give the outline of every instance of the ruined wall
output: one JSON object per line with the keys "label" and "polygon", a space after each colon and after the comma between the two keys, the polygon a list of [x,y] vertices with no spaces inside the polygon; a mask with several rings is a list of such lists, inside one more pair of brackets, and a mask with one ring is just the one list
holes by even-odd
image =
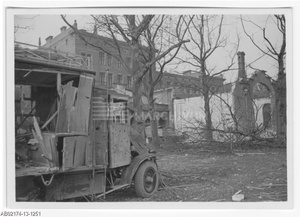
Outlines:
{"label": "ruined wall", "polygon": [[237,119],[237,123],[236,128],[240,131],[246,134],[247,134],[254,130],[255,128],[255,114],[253,105],[253,101],[251,93],[249,90],[249,83],[246,81],[241,80],[243,81],[237,81],[235,87],[233,91],[233,105],[234,115]]}
{"label": "ruined wall", "polygon": [[[196,97],[184,99],[174,100],[174,126],[177,132],[188,132],[192,134],[198,134],[194,130],[195,127],[204,127],[200,125],[205,123],[204,102],[203,97]],[[236,128],[236,122],[242,121],[237,117],[233,115],[235,114],[234,107],[234,101],[236,96],[232,93],[224,93],[217,96],[212,96],[210,103],[212,118],[213,127],[220,130],[229,131],[229,128],[234,129]],[[263,110],[263,106],[272,102],[270,98],[262,98],[253,100],[248,108],[248,110],[251,108],[254,114],[253,120],[254,128],[262,128],[264,123]],[[247,117],[245,109],[244,113],[240,113],[242,116]],[[268,132],[272,132],[272,127],[267,127]],[[246,122],[241,122],[247,126],[250,126],[250,124]],[[233,117],[237,118],[235,121]],[[243,121],[247,119],[245,118]]]}
{"label": "ruined wall", "polygon": [[255,71],[249,80],[249,84],[251,93],[253,93],[254,90],[257,84],[259,84],[263,86],[267,91],[268,92],[268,96],[267,97],[265,93],[261,99],[256,99],[255,102],[261,102],[265,101],[262,99],[268,99],[268,102],[265,100],[266,103],[270,103],[271,114],[270,127],[271,129],[276,131],[277,121],[277,114],[275,102],[276,102],[276,97],[275,90],[271,82],[270,76],[266,75],[265,71],[261,71],[257,70],[258,71]]}
{"label": "ruined wall", "polygon": [[263,114],[263,109],[264,105],[269,104],[271,104],[271,99],[269,98],[259,98],[261,99],[256,99],[254,100],[255,112],[256,126],[258,127],[262,126],[264,121]]}
{"label": "ruined wall", "polygon": [[[175,129],[180,132],[185,131],[189,131],[196,126],[201,127],[201,122],[205,124],[204,101],[203,97],[194,97],[192,98],[174,100],[174,121]],[[232,93],[224,93],[217,96],[212,96],[210,101],[210,105],[212,117],[212,121],[214,129],[227,130],[229,126],[233,128],[234,122],[230,111],[233,100]]]}

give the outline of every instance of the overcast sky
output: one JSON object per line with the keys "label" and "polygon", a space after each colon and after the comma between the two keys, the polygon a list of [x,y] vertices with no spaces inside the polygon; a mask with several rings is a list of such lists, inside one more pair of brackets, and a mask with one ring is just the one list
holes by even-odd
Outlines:
{"label": "overcast sky", "polygon": [[[29,16],[24,12],[20,14],[16,13],[14,17],[14,26],[18,26],[19,28],[14,37],[16,41],[37,45],[40,36],[43,45],[45,43],[45,39],[50,35],[55,36],[60,33],[60,27],[67,26],[66,25],[59,15],[54,13],[44,14],[35,13],[31,10]],[[253,62],[252,67],[266,71],[271,77],[276,78],[277,69],[275,61],[265,56],[257,61],[254,61],[261,56],[261,52],[253,46],[251,42],[243,32],[239,18],[240,14],[231,14],[226,16],[226,25],[224,26],[224,30],[234,35],[229,38],[235,38],[237,31],[240,35],[240,44],[239,51],[244,51],[246,54],[245,58],[246,64]],[[272,18],[269,14],[259,15],[252,15],[243,14],[244,18],[250,19],[259,25],[263,27],[267,26],[268,34],[274,44],[281,44],[281,35],[274,25]],[[76,19],[79,27],[77,28],[91,30],[92,26],[92,21],[89,15],[78,15],[68,14],[66,19],[72,24]],[[217,52],[209,62],[213,65],[210,67],[219,67],[220,69],[228,64],[229,59],[224,55],[228,55],[223,52]],[[261,32],[253,24],[247,23],[247,29],[250,34],[254,36],[258,41],[262,42],[261,37]],[[235,80],[236,76],[236,72],[228,72],[225,76],[228,82]],[[194,68],[186,65],[176,70],[182,71]],[[254,71],[254,69],[248,68],[246,69],[248,76]],[[168,69],[170,71],[173,69],[171,64]]]}

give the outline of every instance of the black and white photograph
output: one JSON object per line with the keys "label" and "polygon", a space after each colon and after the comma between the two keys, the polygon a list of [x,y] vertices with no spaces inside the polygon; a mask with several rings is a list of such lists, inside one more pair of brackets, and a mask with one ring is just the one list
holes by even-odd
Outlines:
{"label": "black and white photograph", "polygon": [[6,85],[7,116],[6,161],[6,196],[11,206],[35,209],[37,216],[42,216],[37,209],[63,205],[76,209],[77,205],[115,208],[133,204],[137,208],[142,207],[177,208],[209,206],[224,208],[229,207],[292,208],[294,194],[293,171],[292,107],[293,43],[292,37],[293,25],[292,7],[264,8],[144,7],[34,8],[7,8]]}

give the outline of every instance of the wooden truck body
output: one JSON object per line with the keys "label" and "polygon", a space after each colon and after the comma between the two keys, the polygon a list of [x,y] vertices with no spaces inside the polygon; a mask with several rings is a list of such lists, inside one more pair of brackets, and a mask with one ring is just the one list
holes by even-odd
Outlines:
{"label": "wooden truck body", "polygon": [[[130,124],[128,107],[128,96],[117,93],[108,87],[104,87],[95,83],[95,71],[72,65],[61,64],[60,59],[39,58],[35,56],[45,57],[40,48],[35,51],[18,48],[15,59],[15,83],[16,93],[20,94],[15,98],[16,105],[16,201],[30,200],[57,201],[89,195],[93,198],[102,196],[113,191],[130,186],[133,181],[138,196],[145,197],[151,196],[157,189],[158,179],[156,160],[155,155],[149,152],[147,145]],[[71,59],[64,54],[61,59]],[[31,105],[27,109],[27,114],[24,112],[26,105]]]}

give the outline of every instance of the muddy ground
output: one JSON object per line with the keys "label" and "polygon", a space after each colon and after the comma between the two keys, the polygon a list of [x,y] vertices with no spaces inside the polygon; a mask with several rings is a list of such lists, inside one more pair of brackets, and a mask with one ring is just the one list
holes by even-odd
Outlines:
{"label": "muddy ground", "polygon": [[161,178],[161,183],[158,191],[153,197],[143,199],[137,197],[134,191],[134,186],[127,189],[117,191],[106,196],[105,198],[98,201],[149,201],[166,201],[171,202],[180,201],[184,202],[199,201],[225,201],[232,201],[232,195],[239,191],[244,197],[244,202],[263,201],[287,201],[287,174],[286,149],[263,144],[248,144],[246,145],[239,145],[232,150],[230,146],[222,144],[191,145],[187,144],[178,146],[173,146],[169,144],[158,150],[157,161]]}

